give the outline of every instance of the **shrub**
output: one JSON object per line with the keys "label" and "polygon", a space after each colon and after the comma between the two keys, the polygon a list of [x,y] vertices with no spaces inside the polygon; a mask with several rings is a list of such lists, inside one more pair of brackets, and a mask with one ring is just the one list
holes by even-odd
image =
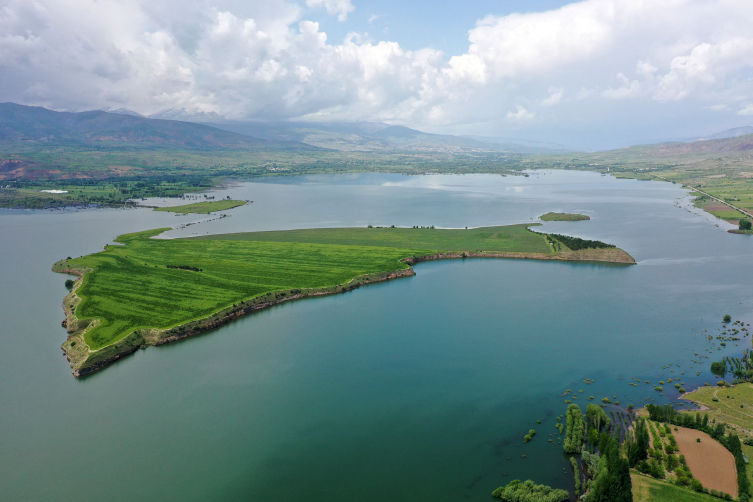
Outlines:
{"label": "shrub", "polygon": [[692,478],[690,485],[691,489],[697,492],[703,492],[703,487],[701,483],[701,482],[694,478],[693,480]]}
{"label": "shrub", "polygon": [[74,284],[74,280],[70,279],[67,279],[65,282],[65,287],[70,290],[73,288]]}
{"label": "shrub", "polygon": [[731,322],[731,317],[728,313],[727,315],[724,315],[723,320],[724,323],[728,323]]}
{"label": "shrub", "polygon": [[507,502],[563,502],[569,500],[569,494],[566,490],[556,489],[542,485],[536,485],[533,481],[529,480],[522,482],[519,480],[514,480],[506,486],[499,488],[492,493],[492,496]]}

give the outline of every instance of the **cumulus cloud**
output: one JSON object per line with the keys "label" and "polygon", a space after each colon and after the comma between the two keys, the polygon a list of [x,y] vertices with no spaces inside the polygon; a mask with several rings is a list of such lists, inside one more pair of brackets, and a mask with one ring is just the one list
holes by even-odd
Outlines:
{"label": "cumulus cloud", "polygon": [[748,105],[737,112],[738,115],[753,115],[753,104]]}
{"label": "cumulus cloud", "polygon": [[[129,108],[147,114],[169,106],[219,113],[231,118],[381,120],[434,129],[461,124],[485,123],[496,120],[534,124],[573,110],[597,109],[601,103],[638,101],[657,104],[698,101],[705,107],[737,109],[753,95],[753,81],[746,77],[753,65],[753,3],[748,0],[585,0],[546,12],[484,17],[468,33],[469,49],[461,54],[447,54],[431,48],[408,50],[397,41],[375,40],[366,34],[350,33],[343,41],[331,40],[316,22],[306,19],[303,4],[290,1],[195,0],[189,3],[176,0],[4,0],[0,12],[0,100],[42,105],[58,109]],[[306,7],[324,9],[344,23],[354,8],[350,0],[305,0]],[[748,115],[750,105],[737,112]]]}
{"label": "cumulus cloud", "polygon": [[355,8],[350,0],[306,0],[306,5],[313,8],[324,7],[329,15],[338,15],[338,21],[342,22],[347,20],[348,13],[353,12]]}
{"label": "cumulus cloud", "polygon": [[532,119],[534,116],[534,114],[529,112],[521,105],[517,105],[515,112],[511,111],[507,114],[508,119],[516,121],[526,121]]}
{"label": "cumulus cloud", "polygon": [[549,97],[543,100],[542,99],[542,104],[546,106],[553,106],[559,103],[562,99],[564,95],[564,89],[562,88],[550,87],[548,91],[549,93]]}

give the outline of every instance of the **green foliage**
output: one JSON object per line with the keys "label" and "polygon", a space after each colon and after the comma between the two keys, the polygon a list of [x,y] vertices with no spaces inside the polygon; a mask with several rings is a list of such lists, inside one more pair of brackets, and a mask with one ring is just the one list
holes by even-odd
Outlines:
{"label": "green foliage", "polygon": [[611,425],[611,419],[607,415],[603,408],[597,405],[590,403],[587,406],[587,410],[586,414],[589,421],[599,432],[604,428],[608,429]]}
{"label": "green foliage", "polygon": [[647,424],[645,420],[639,417],[634,423],[634,435],[626,440],[625,447],[630,467],[634,467],[641,461],[645,461],[648,457],[648,450],[650,439]]}
{"label": "green foliage", "polygon": [[570,459],[570,463],[573,470],[574,476],[575,493],[576,497],[580,494],[581,484],[580,471],[578,466],[578,462],[575,456],[571,456]]}
{"label": "green foliage", "polygon": [[536,434],[536,431],[532,429],[530,429],[528,434],[524,436],[524,441],[522,442],[526,443],[530,442]]}
{"label": "green foliage", "polygon": [[606,432],[603,432],[599,441],[599,448],[602,453],[598,469],[595,475],[588,498],[589,502],[632,502],[632,488],[628,460],[620,455],[618,440]]}
{"label": "green foliage", "polygon": [[727,315],[724,315],[723,320],[724,323],[728,323],[732,320],[730,315],[729,314],[725,314]]}
{"label": "green foliage", "polygon": [[533,481],[529,480],[522,482],[519,480],[513,480],[507,485],[494,490],[492,496],[500,499],[505,502],[564,502],[569,500],[569,494],[566,490],[556,489],[543,485],[536,485]]}
{"label": "green foliage", "polygon": [[67,279],[65,282],[65,287],[70,290],[71,289],[73,288],[75,281],[71,279]]}
{"label": "green foliage", "polygon": [[569,404],[566,415],[566,425],[567,425],[565,441],[563,446],[564,452],[569,454],[580,453],[582,447],[585,431],[585,421],[581,409],[575,404]]}
{"label": "green foliage", "polygon": [[615,248],[616,246],[593,240],[586,240],[575,237],[572,237],[559,234],[549,234],[549,237],[553,238],[560,242],[568,248],[572,250],[607,248]]}
{"label": "green foliage", "polygon": [[739,230],[751,230],[753,226],[751,222],[751,221],[748,220],[743,218],[739,220]]}

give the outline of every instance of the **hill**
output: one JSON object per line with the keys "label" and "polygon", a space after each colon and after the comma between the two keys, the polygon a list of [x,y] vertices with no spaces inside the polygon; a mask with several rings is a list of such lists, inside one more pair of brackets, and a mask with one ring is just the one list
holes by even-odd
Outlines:
{"label": "hill", "polygon": [[58,112],[39,107],[27,106],[3,102],[0,106],[0,146],[23,146],[27,148],[37,145],[53,145],[82,147],[125,146],[145,148],[164,147],[173,147],[195,149],[286,149],[316,150],[312,146],[294,142],[261,139],[231,132],[200,124],[170,120],[155,120],[129,114],[99,111],[77,112]]}
{"label": "hill", "polygon": [[506,142],[484,141],[477,138],[427,133],[399,125],[390,125],[379,122],[295,122],[291,121],[263,122],[219,120],[203,124],[229,131],[255,137],[281,141],[295,141],[318,147],[345,152],[373,152],[390,153],[394,152],[473,153],[514,153],[549,152],[558,151],[542,147],[535,148],[511,140]]}

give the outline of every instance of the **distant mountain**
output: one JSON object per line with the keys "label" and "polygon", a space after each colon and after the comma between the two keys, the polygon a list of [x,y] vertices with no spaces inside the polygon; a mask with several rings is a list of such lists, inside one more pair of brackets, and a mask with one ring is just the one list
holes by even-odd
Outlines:
{"label": "distant mountain", "polygon": [[644,158],[665,159],[682,157],[691,158],[702,158],[712,156],[724,156],[753,151],[753,134],[717,139],[702,140],[691,142],[674,142],[635,146],[598,153],[605,154],[633,155],[637,158]]}
{"label": "distant mountain", "polygon": [[116,109],[103,109],[104,112],[118,114],[127,115],[139,117],[143,117],[143,115],[137,112],[124,108],[120,108]]}
{"label": "distant mountain", "polygon": [[753,127],[749,126],[744,126],[742,127],[732,128],[703,138],[703,139],[710,140],[733,138],[753,134]]}
{"label": "distant mountain", "polygon": [[152,119],[173,120],[191,122],[198,122],[211,123],[223,120],[225,116],[214,112],[190,112],[183,108],[167,108],[147,117]]}
{"label": "distant mountain", "polygon": [[[225,130],[260,138],[300,142],[314,146],[342,151],[365,151],[378,152],[401,151],[458,153],[480,152],[539,153],[549,151],[546,147],[533,147],[512,142],[504,144],[467,137],[426,133],[403,126],[386,124],[379,122],[260,122],[224,120],[205,124]],[[559,148],[553,151],[566,151]]]}
{"label": "distant mountain", "polygon": [[465,136],[476,140],[503,145],[508,148],[524,153],[564,153],[577,151],[575,149],[561,144],[515,138],[476,136]]}
{"label": "distant mountain", "polygon": [[91,147],[98,146],[175,147],[201,149],[234,148],[259,150],[264,149],[301,149],[314,150],[311,146],[293,142],[284,142],[260,139],[215,128],[206,125],[170,120],[156,120],[128,114],[93,111],[76,113],[52,111],[44,108],[20,105],[12,103],[1,103],[0,108],[0,144],[42,144]]}

